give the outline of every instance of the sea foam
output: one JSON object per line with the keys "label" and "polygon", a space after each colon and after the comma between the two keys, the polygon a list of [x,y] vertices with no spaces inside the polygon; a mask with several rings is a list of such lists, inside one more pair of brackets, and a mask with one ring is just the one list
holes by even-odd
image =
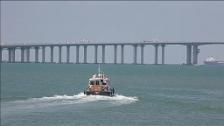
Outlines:
{"label": "sea foam", "polygon": [[68,95],[57,95],[50,97],[32,98],[27,101],[39,102],[45,102],[54,103],[56,102],[58,104],[71,104],[84,103],[93,102],[102,101],[109,102],[113,104],[118,104],[118,105],[134,103],[134,102],[138,101],[138,98],[136,97],[127,96],[116,94],[116,95],[112,97],[108,96],[92,95],[87,96],[83,93],[78,93],[80,94],[70,96]]}

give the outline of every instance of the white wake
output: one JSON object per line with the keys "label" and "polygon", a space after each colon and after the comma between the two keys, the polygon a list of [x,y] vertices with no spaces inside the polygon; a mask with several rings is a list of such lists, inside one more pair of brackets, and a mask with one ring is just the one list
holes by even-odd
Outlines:
{"label": "white wake", "polygon": [[88,96],[83,93],[79,93],[79,94],[71,96],[65,95],[56,95],[52,97],[48,97],[36,98],[29,99],[32,101],[41,102],[57,102],[59,104],[71,104],[84,103],[93,102],[102,101],[109,102],[113,104],[120,104],[118,105],[124,104],[128,104],[133,103],[137,101],[138,101],[138,99],[137,97],[133,97],[127,96],[116,94],[116,95],[112,97],[108,96],[92,95],[90,95]]}
{"label": "white wake", "polygon": [[[88,96],[83,93],[80,93],[76,95],[70,95],[72,96],[66,95],[57,95],[50,97],[32,98],[25,100],[21,100],[17,101],[9,102],[2,106],[12,110],[14,108],[23,110],[24,109],[31,109],[35,108],[35,109],[48,107],[52,107],[70,105],[74,105],[74,107],[77,105],[81,106],[86,105],[88,109],[88,105],[92,105],[101,106],[101,107],[105,105],[110,106],[117,106],[134,103],[138,101],[139,100],[137,97],[127,96],[116,94],[116,95],[112,97],[108,96],[92,95],[90,95]],[[89,104],[84,104],[87,103]]]}
{"label": "white wake", "polygon": [[90,95],[88,96],[83,93],[78,93],[80,94],[68,96],[70,95],[57,95],[50,97],[32,98],[25,100],[20,100],[16,101],[6,102],[2,105],[4,115],[16,113],[20,112],[25,113],[23,112],[38,111],[45,111],[47,108],[49,112],[50,110],[48,109],[53,109],[53,111],[57,110],[61,108],[71,108],[71,107],[75,109],[87,109],[95,107],[96,109],[99,108],[103,108],[108,107],[125,105],[137,102],[139,99],[136,97],[127,96],[116,94],[116,95],[112,97],[108,96]]}

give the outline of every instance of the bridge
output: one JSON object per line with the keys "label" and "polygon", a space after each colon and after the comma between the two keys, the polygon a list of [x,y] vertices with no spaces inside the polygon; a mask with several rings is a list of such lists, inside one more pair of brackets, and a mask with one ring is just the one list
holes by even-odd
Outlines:
{"label": "bridge", "polygon": [[[186,47],[186,63],[187,65],[196,64],[198,63],[199,46],[206,45],[224,45],[224,42],[185,42],[177,41],[179,42],[166,41],[160,42],[162,41],[143,41],[139,42],[113,42],[109,43],[103,42],[86,42],[70,43],[66,43],[44,44],[25,44],[5,45],[1,45],[0,52],[1,53],[0,60],[2,62],[3,55],[2,54],[3,50],[7,50],[8,52],[8,58],[7,62],[10,63],[15,63],[16,50],[18,49],[21,50],[21,55],[20,53],[21,58],[19,62],[24,63],[30,63],[30,50],[34,48],[35,56],[34,54],[35,63],[46,63],[46,57],[45,59],[46,54],[45,51],[48,46],[50,49],[50,63],[54,63],[54,48],[57,47],[58,49],[58,63],[62,63],[62,47],[66,47],[66,63],[71,63],[70,57],[70,53],[71,47],[75,46],[76,56],[76,60],[74,63],[78,64],[83,63],[83,64],[87,64],[87,53],[89,45],[94,47],[94,62],[95,64],[99,63],[98,60],[98,47],[100,46],[101,48],[102,58],[100,63],[104,64],[105,63],[105,47],[108,46],[113,46],[114,50],[113,52],[108,52],[110,53],[114,53],[114,59],[113,63],[117,65],[117,54],[118,46],[120,46],[120,50],[121,54],[120,58],[120,64],[125,64],[124,59],[125,58],[124,54],[124,50],[125,46],[132,46],[133,48],[133,64],[140,64],[144,64],[144,48],[146,45],[150,45],[154,47],[154,64],[157,65],[158,63],[158,48],[161,47],[161,64],[165,64],[165,49],[166,45],[181,45]],[[80,47],[83,47],[84,61],[80,63]],[[137,62],[137,47],[140,47],[140,59],[141,59],[140,63]],[[40,62],[39,59],[39,51],[42,51],[42,59]]]}

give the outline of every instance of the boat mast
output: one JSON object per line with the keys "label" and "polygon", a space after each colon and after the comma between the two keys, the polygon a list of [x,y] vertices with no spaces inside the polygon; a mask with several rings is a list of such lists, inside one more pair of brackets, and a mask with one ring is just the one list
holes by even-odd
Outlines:
{"label": "boat mast", "polygon": [[98,73],[99,75],[101,71],[100,67],[100,64],[98,64]]}

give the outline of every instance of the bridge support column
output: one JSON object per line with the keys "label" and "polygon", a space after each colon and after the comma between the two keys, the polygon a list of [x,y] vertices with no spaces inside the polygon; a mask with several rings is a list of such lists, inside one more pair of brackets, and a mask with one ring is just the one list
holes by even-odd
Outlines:
{"label": "bridge support column", "polygon": [[30,47],[27,47],[26,50],[26,62],[29,63],[30,61]]}
{"label": "bridge support column", "polygon": [[155,50],[155,58],[154,56],[155,60],[155,63],[153,64],[157,65],[158,63],[158,44],[156,44],[155,46],[154,44]]}
{"label": "bridge support column", "polygon": [[67,53],[66,58],[66,62],[69,63],[70,61],[70,46],[66,46]]}
{"label": "bridge support column", "polygon": [[45,46],[42,46],[42,63],[45,63]]}
{"label": "bridge support column", "polygon": [[62,62],[61,57],[62,59],[61,55],[62,55],[61,49],[62,51],[62,46],[58,46],[59,50],[58,53],[59,51],[59,59],[58,63],[61,63]]}
{"label": "bridge support column", "polygon": [[117,45],[114,45],[114,64],[117,64]]}
{"label": "bridge support column", "polygon": [[84,64],[88,63],[87,62],[87,45],[84,45]]}
{"label": "bridge support column", "polygon": [[105,45],[102,45],[102,62],[104,65],[105,61]]}
{"label": "bridge support column", "polygon": [[54,51],[54,46],[50,46],[50,62],[53,63]]}
{"label": "bridge support column", "polygon": [[79,64],[79,45],[76,45],[76,64]]}
{"label": "bridge support column", "polygon": [[137,64],[137,45],[133,45],[133,50],[134,48],[133,53],[134,51],[133,58],[133,64]]}
{"label": "bridge support column", "polygon": [[15,48],[12,48],[11,52],[12,50],[11,56],[12,54],[11,58],[12,56],[12,60],[11,60],[14,64],[15,60]]}
{"label": "bridge support column", "polygon": [[193,64],[197,64],[198,62],[198,54],[199,52],[198,45],[193,45]]}
{"label": "bridge support column", "polygon": [[124,64],[124,45],[121,45],[121,64]]}
{"label": "bridge support column", "polygon": [[11,62],[11,48],[8,48],[8,62]]}
{"label": "bridge support column", "polygon": [[24,63],[24,52],[25,48],[23,47],[21,47],[21,63]]}
{"label": "bridge support column", "polygon": [[8,60],[10,63],[15,62],[14,58],[15,60],[15,49],[13,48],[8,48],[9,55],[8,56]]}
{"label": "bridge support column", "polygon": [[0,63],[1,63],[3,58],[1,57],[3,57],[2,54],[3,48],[0,48]]}
{"label": "bridge support column", "polygon": [[35,47],[35,63],[38,63],[39,56],[38,51],[39,51],[39,47]]}
{"label": "bridge support column", "polygon": [[144,64],[144,45],[141,45],[141,64]]}
{"label": "bridge support column", "polygon": [[0,64],[3,60],[3,48],[0,48]]}
{"label": "bridge support column", "polygon": [[191,58],[192,52],[192,45],[187,45],[186,48],[186,55],[187,53],[186,59],[186,63],[187,65],[191,65],[191,60],[192,56]]}
{"label": "bridge support column", "polygon": [[162,64],[165,64],[165,44],[163,44],[161,45],[162,49]]}
{"label": "bridge support column", "polygon": [[95,56],[94,60],[95,58],[94,63],[96,64],[98,63],[97,59],[98,57],[98,45],[94,45],[95,51]]}
{"label": "bridge support column", "polygon": [[11,53],[11,48],[8,48],[8,62],[11,62],[11,55],[12,51]]}

